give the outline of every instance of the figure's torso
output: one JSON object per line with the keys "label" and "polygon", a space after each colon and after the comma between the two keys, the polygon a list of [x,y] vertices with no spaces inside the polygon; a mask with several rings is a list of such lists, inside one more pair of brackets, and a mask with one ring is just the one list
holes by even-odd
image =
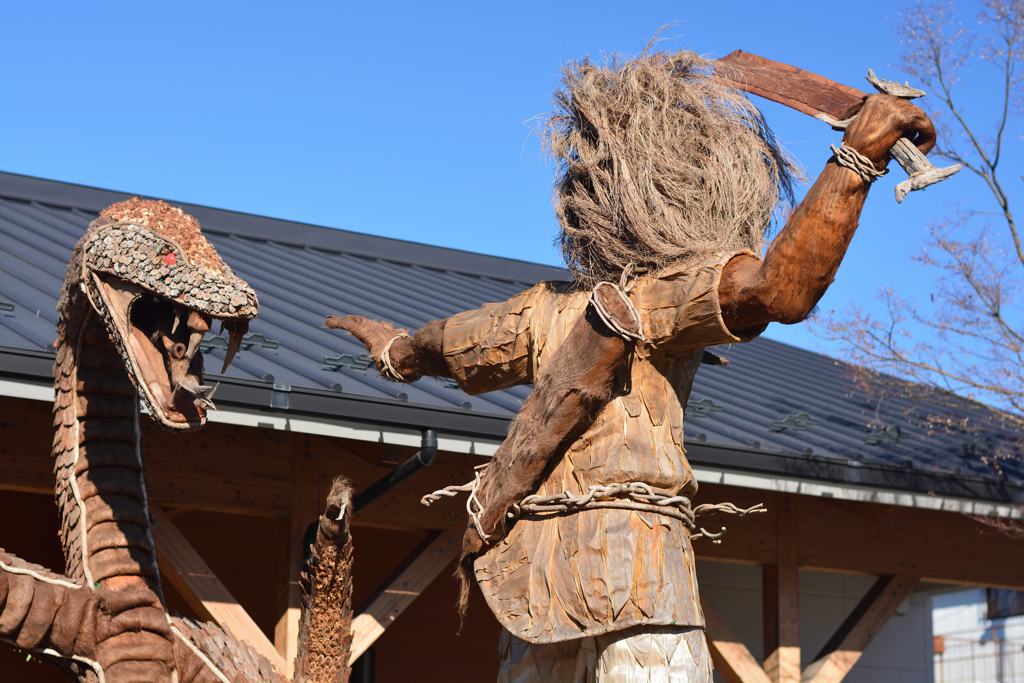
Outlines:
{"label": "figure's torso", "polygon": [[[640,345],[628,366],[629,377],[620,377],[621,394],[604,407],[584,434],[574,442],[537,491],[543,496],[567,491],[577,494],[588,492],[590,486],[617,483],[642,482],[659,489],[691,495],[697,490],[685,456],[683,441],[684,410],[702,354],[702,348],[676,354],[671,348],[655,349]],[[536,376],[564,342],[578,317],[582,315],[588,301],[585,292],[554,294],[533,308],[530,328],[534,330],[531,360]],[[637,298],[642,301],[644,291],[639,291]]]}
{"label": "figure's torso", "polygon": [[[476,576],[487,602],[503,626],[515,636],[531,642],[555,642],[643,625],[703,626],[687,525],[672,516],[626,509],[601,509],[521,518],[502,539],[475,561]],[[697,490],[683,448],[683,410],[705,346],[747,341],[757,336],[763,328],[734,335],[723,323],[717,293],[723,267],[741,251],[715,254],[703,261],[672,266],[655,275],[640,278],[630,295],[640,314],[646,341],[638,343],[633,353],[629,383],[622,379],[623,394],[606,405],[586,431],[558,458],[537,493],[584,493],[594,484],[641,482],[666,491],[690,496]],[[444,330],[444,352],[451,372],[467,392],[480,393],[528,382],[539,376],[587,306],[587,294],[562,285],[542,283],[512,299],[448,318]]]}

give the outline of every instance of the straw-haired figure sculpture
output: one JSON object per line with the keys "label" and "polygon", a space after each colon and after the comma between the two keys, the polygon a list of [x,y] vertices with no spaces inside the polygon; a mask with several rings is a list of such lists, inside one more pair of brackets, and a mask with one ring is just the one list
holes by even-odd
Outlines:
{"label": "straw-haired figure sculpture", "polygon": [[[410,336],[386,323],[353,316],[327,319],[330,326],[349,330],[365,343],[382,372],[396,380],[413,381],[424,375],[452,377],[471,395],[529,382],[535,387],[494,459],[469,489],[474,499],[460,566],[464,603],[470,586],[477,583],[503,627],[500,681],[710,681],[711,664],[703,632],[690,541],[696,527],[689,501],[697,489],[682,448],[684,407],[706,346],[752,340],[771,322],[794,323],[805,319],[832,281],[854,233],[873,175],[833,156],[761,260],[766,231],[781,199],[788,197],[794,172],[759,113],[747,100],[712,77],[712,64],[690,52],[648,54],[602,66],[586,60],[567,65],[546,132],[547,147],[560,164],[554,200],[564,255],[575,281],[540,284],[508,300],[430,323]],[[909,135],[924,153],[935,143],[933,126],[919,108],[891,96],[873,95],[864,100],[842,143],[881,171],[897,138]]]}

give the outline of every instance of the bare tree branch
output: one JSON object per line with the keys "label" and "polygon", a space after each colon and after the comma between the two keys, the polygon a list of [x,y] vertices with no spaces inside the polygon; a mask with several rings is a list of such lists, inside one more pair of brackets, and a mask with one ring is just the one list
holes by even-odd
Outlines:
{"label": "bare tree branch", "polygon": [[[887,313],[880,320],[858,307],[818,318],[814,325],[821,336],[840,342],[848,359],[865,368],[862,381],[878,394],[926,401],[934,405],[964,407],[963,399],[983,401],[1004,427],[1024,431],[1024,247],[1012,209],[1014,196],[1004,188],[999,175],[1001,162],[1011,156],[1007,145],[1024,139],[1017,127],[1024,105],[1024,0],[984,0],[981,13],[966,25],[959,16],[955,0],[913,0],[897,18],[896,35],[903,48],[899,66],[931,94],[924,103],[941,134],[936,154],[962,165],[983,181],[988,190],[989,203],[960,210],[927,226],[927,238],[914,261],[935,273],[934,291],[923,306],[886,287],[875,294]],[[1000,85],[979,116],[976,98],[965,108],[961,85],[970,72],[996,69]],[[948,428],[969,430],[979,425],[948,422]]]}

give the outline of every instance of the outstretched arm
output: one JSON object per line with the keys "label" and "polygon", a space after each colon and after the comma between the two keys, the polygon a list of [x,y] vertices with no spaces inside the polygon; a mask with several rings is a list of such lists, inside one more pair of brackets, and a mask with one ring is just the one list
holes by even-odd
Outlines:
{"label": "outstretched arm", "polygon": [[389,356],[393,369],[407,381],[414,381],[424,376],[453,377],[443,356],[442,341],[444,321],[431,321],[410,336],[398,336],[407,334],[406,330],[395,328],[390,323],[368,319],[356,314],[343,317],[331,316],[326,319],[327,327],[347,330],[364,343],[378,369],[382,369],[381,356],[388,342],[394,339],[389,350]]}
{"label": "outstretched arm", "polygon": [[406,332],[387,323],[352,315],[327,318],[327,326],[349,331],[365,345],[378,368],[384,376],[397,381],[412,382],[423,376],[449,377],[457,380],[462,388],[472,395],[533,382],[530,358],[530,319],[537,303],[545,297],[549,287],[541,283],[503,302],[482,304],[479,308],[463,312],[442,320],[429,322],[410,336]]}
{"label": "outstretched arm", "polygon": [[[724,322],[731,332],[739,332],[771,322],[796,323],[806,318],[830,285],[854,234],[870,185],[851,169],[839,165],[833,157],[770,247],[763,262],[749,256],[736,256],[723,270],[719,296]],[[909,136],[923,153],[927,153],[935,144],[935,129],[923,111],[906,100],[886,95],[872,95],[842,116],[846,118],[861,109],[844,136],[844,144],[866,156],[880,171],[889,162],[889,149],[901,136]]]}

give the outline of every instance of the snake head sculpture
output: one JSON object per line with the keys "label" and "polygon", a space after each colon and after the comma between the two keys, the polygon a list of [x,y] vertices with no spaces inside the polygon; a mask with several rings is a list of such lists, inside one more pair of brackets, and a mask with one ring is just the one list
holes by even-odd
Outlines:
{"label": "snake head sculpture", "polygon": [[133,199],[109,206],[90,226],[76,253],[78,282],[123,357],[128,373],[150,413],[163,428],[176,431],[194,430],[204,424],[214,388],[203,384],[203,357],[199,344],[216,319],[230,333],[223,373],[240,347],[249,322],[258,312],[258,301],[253,289],[224,263],[210,243],[202,236],[196,219],[163,202]]}
{"label": "snake head sculpture", "polygon": [[[140,400],[160,425],[175,432],[196,429],[204,424],[213,389],[204,385],[201,341],[217,319],[230,334],[225,369],[259,309],[254,291],[231,271],[202,236],[196,219],[162,202],[133,199],[110,206],[93,221],[75,247],[61,294],[54,369],[54,466],[65,570],[61,575],[0,550],[0,641],[48,660],[80,683],[287,683],[283,661],[275,665],[255,648],[213,623],[202,623],[167,613],[157,559],[142,454]],[[343,482],[333,486],[308,568],[295,664],[301,683],[342,682],[348,680],[351,636],[351,538],[347,510],[352,488]]]}

